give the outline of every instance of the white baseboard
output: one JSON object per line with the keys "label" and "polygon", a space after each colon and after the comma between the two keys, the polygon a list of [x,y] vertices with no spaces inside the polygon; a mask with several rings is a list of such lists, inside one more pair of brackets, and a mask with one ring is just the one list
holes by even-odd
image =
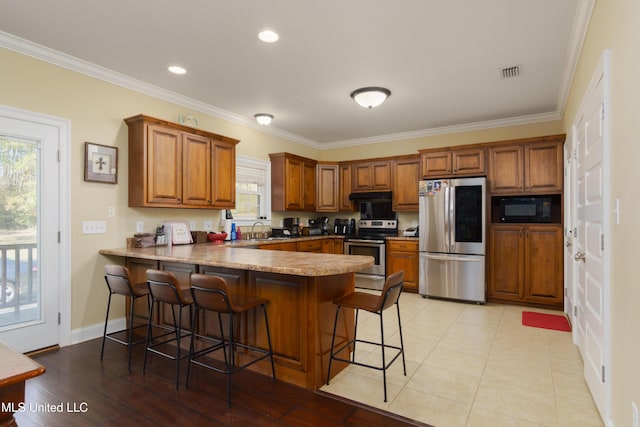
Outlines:
{"label": "white baseboard", "polygon": [[[102,337],[104,329],[104,323],[99,323],[83,328],[72,330],[72,334],[71,345],[76,344],[100,337]],[[107,331],[108,333],[121,330],[126,328],[126,318],[124,317],[115,319],[108,321]]]}

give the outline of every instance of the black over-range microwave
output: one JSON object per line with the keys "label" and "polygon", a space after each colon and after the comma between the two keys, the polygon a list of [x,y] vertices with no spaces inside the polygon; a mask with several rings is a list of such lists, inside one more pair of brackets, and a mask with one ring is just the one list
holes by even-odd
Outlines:
{"label": "black over-range microwave", "polygon": [[552,199],[549,197],[505,197],[500,199],[499,205],[500,217],[500,222],[511,223],[546,223],[551,222],[552,216]]}

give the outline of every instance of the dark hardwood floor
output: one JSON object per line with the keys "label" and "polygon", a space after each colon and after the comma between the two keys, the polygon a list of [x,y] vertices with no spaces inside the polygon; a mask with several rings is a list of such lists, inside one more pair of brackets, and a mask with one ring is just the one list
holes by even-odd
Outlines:
{"label": "dark hardwood floor", "polygon": [[323,393],[310,391],[246,370],[233,375],[233,402],[231,408],[227,408],[225,376],[193,365],[190,389],[183,389],[186,360],[182,366],[181,388],[175,391],[174,362],[153,355],[149,356],[146,374],[142,374],[143,347],[139,345],[133,349],[132,373],[127,372],[126,347],[107,341],[103,363],[99,359],[101,338],[35,355],[34,359],[46,367],[46,374],[27,381],[25,411],[16,413],[15,417],[20,427],[37,426],[231,426],[424,426],[423,424]]}

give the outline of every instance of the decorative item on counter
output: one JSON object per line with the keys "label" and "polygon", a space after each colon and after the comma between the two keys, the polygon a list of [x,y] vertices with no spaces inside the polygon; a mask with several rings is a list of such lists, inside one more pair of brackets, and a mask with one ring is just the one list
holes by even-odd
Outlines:
{"label": "decorative item on counter", "polygon": [[191,233],[189,227],[187,223],[182,221],[167,221],[162,225],[167,227],[165,228],[171,231],[169,233],[168,244],[189,244],[193,243]]}
{"label": "decorative item on counter", "polygon": [[242,240],[242,233],[240,227],[238,226],[236,230],[236,239],[238,240]]}
{"label": "decorative item on counter", "polygon": [[191,235],[192,237],[193,243],[206,243],[208,239],[207,232],[205,231],[191,231]]}
{"label": "decorative item on counter", "polygon": [[236,224],[234,223],[231,224],[231,229],[230,238],[232,241],[236,240]]}
{"label": "decorative item on counter", "polygon": [[156,246],[155,239],[156,235],[152,233],[136,233],[134,236],[134,246],[137,248],[143,248]]}
{"label": "decorative item on counter", "polygon": [[218,244],[222,244],[223,242],[227,237],[227,233],[225,232],[216,233],[214,232],[209,232],[207,235],[207,239],[212,242]]}
{"label": "decorative item on counter", "polygon": [[168,241],[164,225],[161,226],[156,228],[155,242],[156,246],[163,246],[168,244]]}

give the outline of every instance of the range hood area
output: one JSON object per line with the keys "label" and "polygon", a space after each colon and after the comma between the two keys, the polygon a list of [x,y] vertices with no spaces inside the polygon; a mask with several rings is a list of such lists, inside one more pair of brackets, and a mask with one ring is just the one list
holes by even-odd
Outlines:
{"label": "range hood area", "polygon": [[364,202],[378,202],[382,203],[386,202],[391,203],[392,201],[392,191],[381,191],[379,192],[354,192],[350,194],[349,198],[351,201]]}

